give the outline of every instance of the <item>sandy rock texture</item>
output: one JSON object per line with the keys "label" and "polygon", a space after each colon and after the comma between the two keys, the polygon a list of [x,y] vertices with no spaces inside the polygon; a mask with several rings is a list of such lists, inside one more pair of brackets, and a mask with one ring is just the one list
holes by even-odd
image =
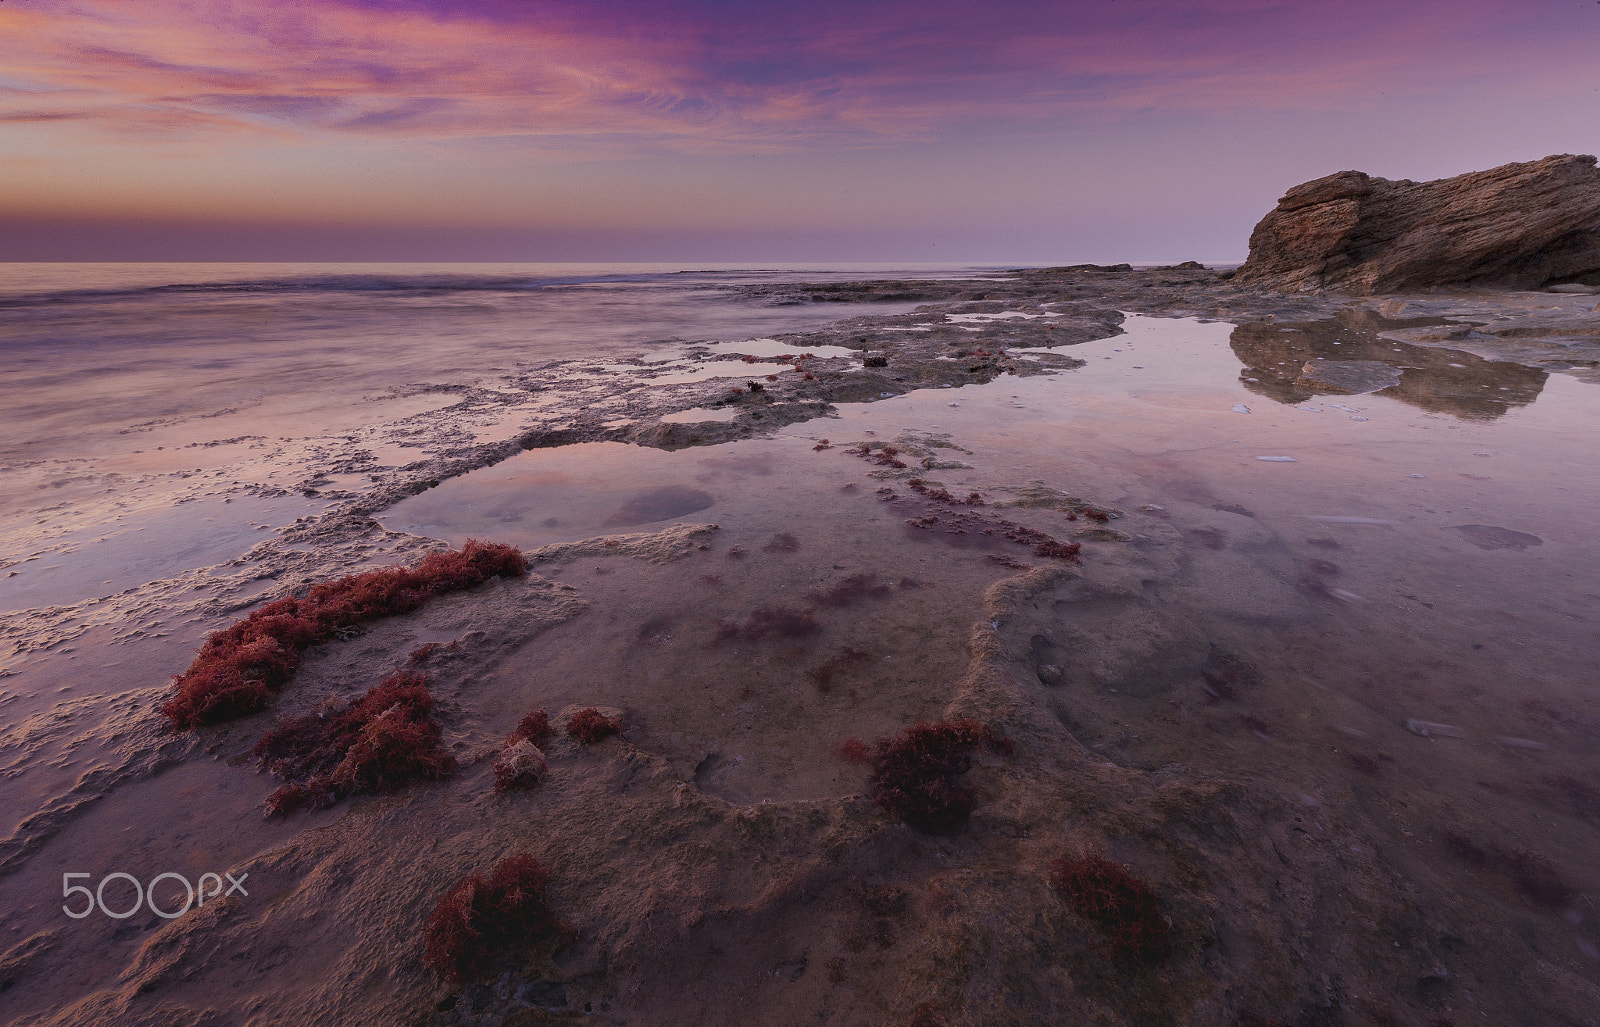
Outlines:
{"label": "sandy rock texture", "polygon": [[1238,283],[1287,291],[1337,290],[1360,296],[1450,285],[1528,289],[1553,285],[1600,285],[1600,174],[1593,155],[1558,155],[1430,182],[1392,181],[1349,170],[1292,187],[1251,233],[1249,259],[1235,277]]}

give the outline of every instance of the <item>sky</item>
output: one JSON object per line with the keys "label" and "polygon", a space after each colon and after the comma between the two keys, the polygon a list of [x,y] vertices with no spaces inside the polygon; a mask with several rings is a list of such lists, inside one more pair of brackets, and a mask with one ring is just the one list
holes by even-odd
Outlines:
{"label": "sky", "polygon": [[1423,181],[1553,154],[1600,151],[1600,3],[1595,0],[1330,0],[1323,2],[1132,0],[671,0],[0,0],[0,260],[339,260],[1067,263],[1244,259],[1250,229],[1290,185],[1345,169]]}

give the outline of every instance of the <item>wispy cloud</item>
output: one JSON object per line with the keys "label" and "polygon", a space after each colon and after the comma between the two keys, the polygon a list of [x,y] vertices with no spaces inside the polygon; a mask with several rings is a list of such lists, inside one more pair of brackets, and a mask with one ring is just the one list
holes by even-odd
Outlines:
{"label": "wispy cloud", "polygon": [[[1332,9],[1268,0],[1225,0],[1208,4],[1126,0],[1120,3],[842,3],[836,2],[732,3],[373,2],[310,0],[289,4],[211,0],[40,0],[0,7],[0,60],[9,88],[0,91],[0,123],[57,123],[151,138],[290,132],[308,138],[363,136],[398,140],[509,136],[553,138],[611,146],[624,139],[695,149],[866,145],[936,136],[968,125],[1109,117],[1150,107],[1174,111],[1340,109],[1372,102],[1390,89],[1438,88],[1440,73],[1461,74],[1451,63],[1509,21],[1503,5],[1480,2],[1351,3]],[[1555,46],[1551,39],[1521,40],[1511,31],[1507,45]]]}

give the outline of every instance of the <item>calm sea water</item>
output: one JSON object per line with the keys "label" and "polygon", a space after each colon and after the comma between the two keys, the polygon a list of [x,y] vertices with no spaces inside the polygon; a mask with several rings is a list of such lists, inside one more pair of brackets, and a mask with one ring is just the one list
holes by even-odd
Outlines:
{"label": "calm sea water", "polygon": [[732,299],[727,287],[755,281],[978,276],[983,269],[952,266],[827,265],[766,270],[713,266],[534,264],[503,265],[101,264],[0,265],[0,449],[2,461],[71,458],[94,454],[107,436],[161,418],[203,415],[309,389],[356,396],[412,383],[469,379],[541,360],[631,354],[659,342],[741,339],[823,323],[849,314],[848,305],[768,306]]}
{"label": "calm sea water", "polygon": [[[984,277],[990,269],[949,265],[820,265],[766,269],[726,266],[551,264],[0,264],[0,475],[0,610],[79,601],[226,558],[247,549],[260,522],[275,527],[325,506],[298,500],[307,457],[379,446],[376,428],[448,406],[474,388],[501,389],[509,377],[561,359],[613,360],[696,342],[738,341],[815,326],[857,313],[909,311],[911,304],[786,304],[745,299],[735,287],[755,282]],[[420,458],[420,450],[389,447],[382,459],[397,466]],[[551,392],[554,407],[579,401]]]}

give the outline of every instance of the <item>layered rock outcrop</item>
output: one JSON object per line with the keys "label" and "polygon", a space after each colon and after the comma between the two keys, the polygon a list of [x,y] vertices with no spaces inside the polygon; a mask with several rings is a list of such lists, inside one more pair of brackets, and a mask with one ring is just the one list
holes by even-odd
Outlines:
{"label": "layered rock outcrop", "polygon": [[1342,172],[1292,187],[1251,233],[1249,258],[1233,278],[1236,283],[1286,291],[1333,290],[1359,295],[1416,290],[1449,285],[1525,289],[1568,283],[1600,285],[1600,170],[1593,155],[1559,155],[1429,182],[1393,181],[1354,171]]}

